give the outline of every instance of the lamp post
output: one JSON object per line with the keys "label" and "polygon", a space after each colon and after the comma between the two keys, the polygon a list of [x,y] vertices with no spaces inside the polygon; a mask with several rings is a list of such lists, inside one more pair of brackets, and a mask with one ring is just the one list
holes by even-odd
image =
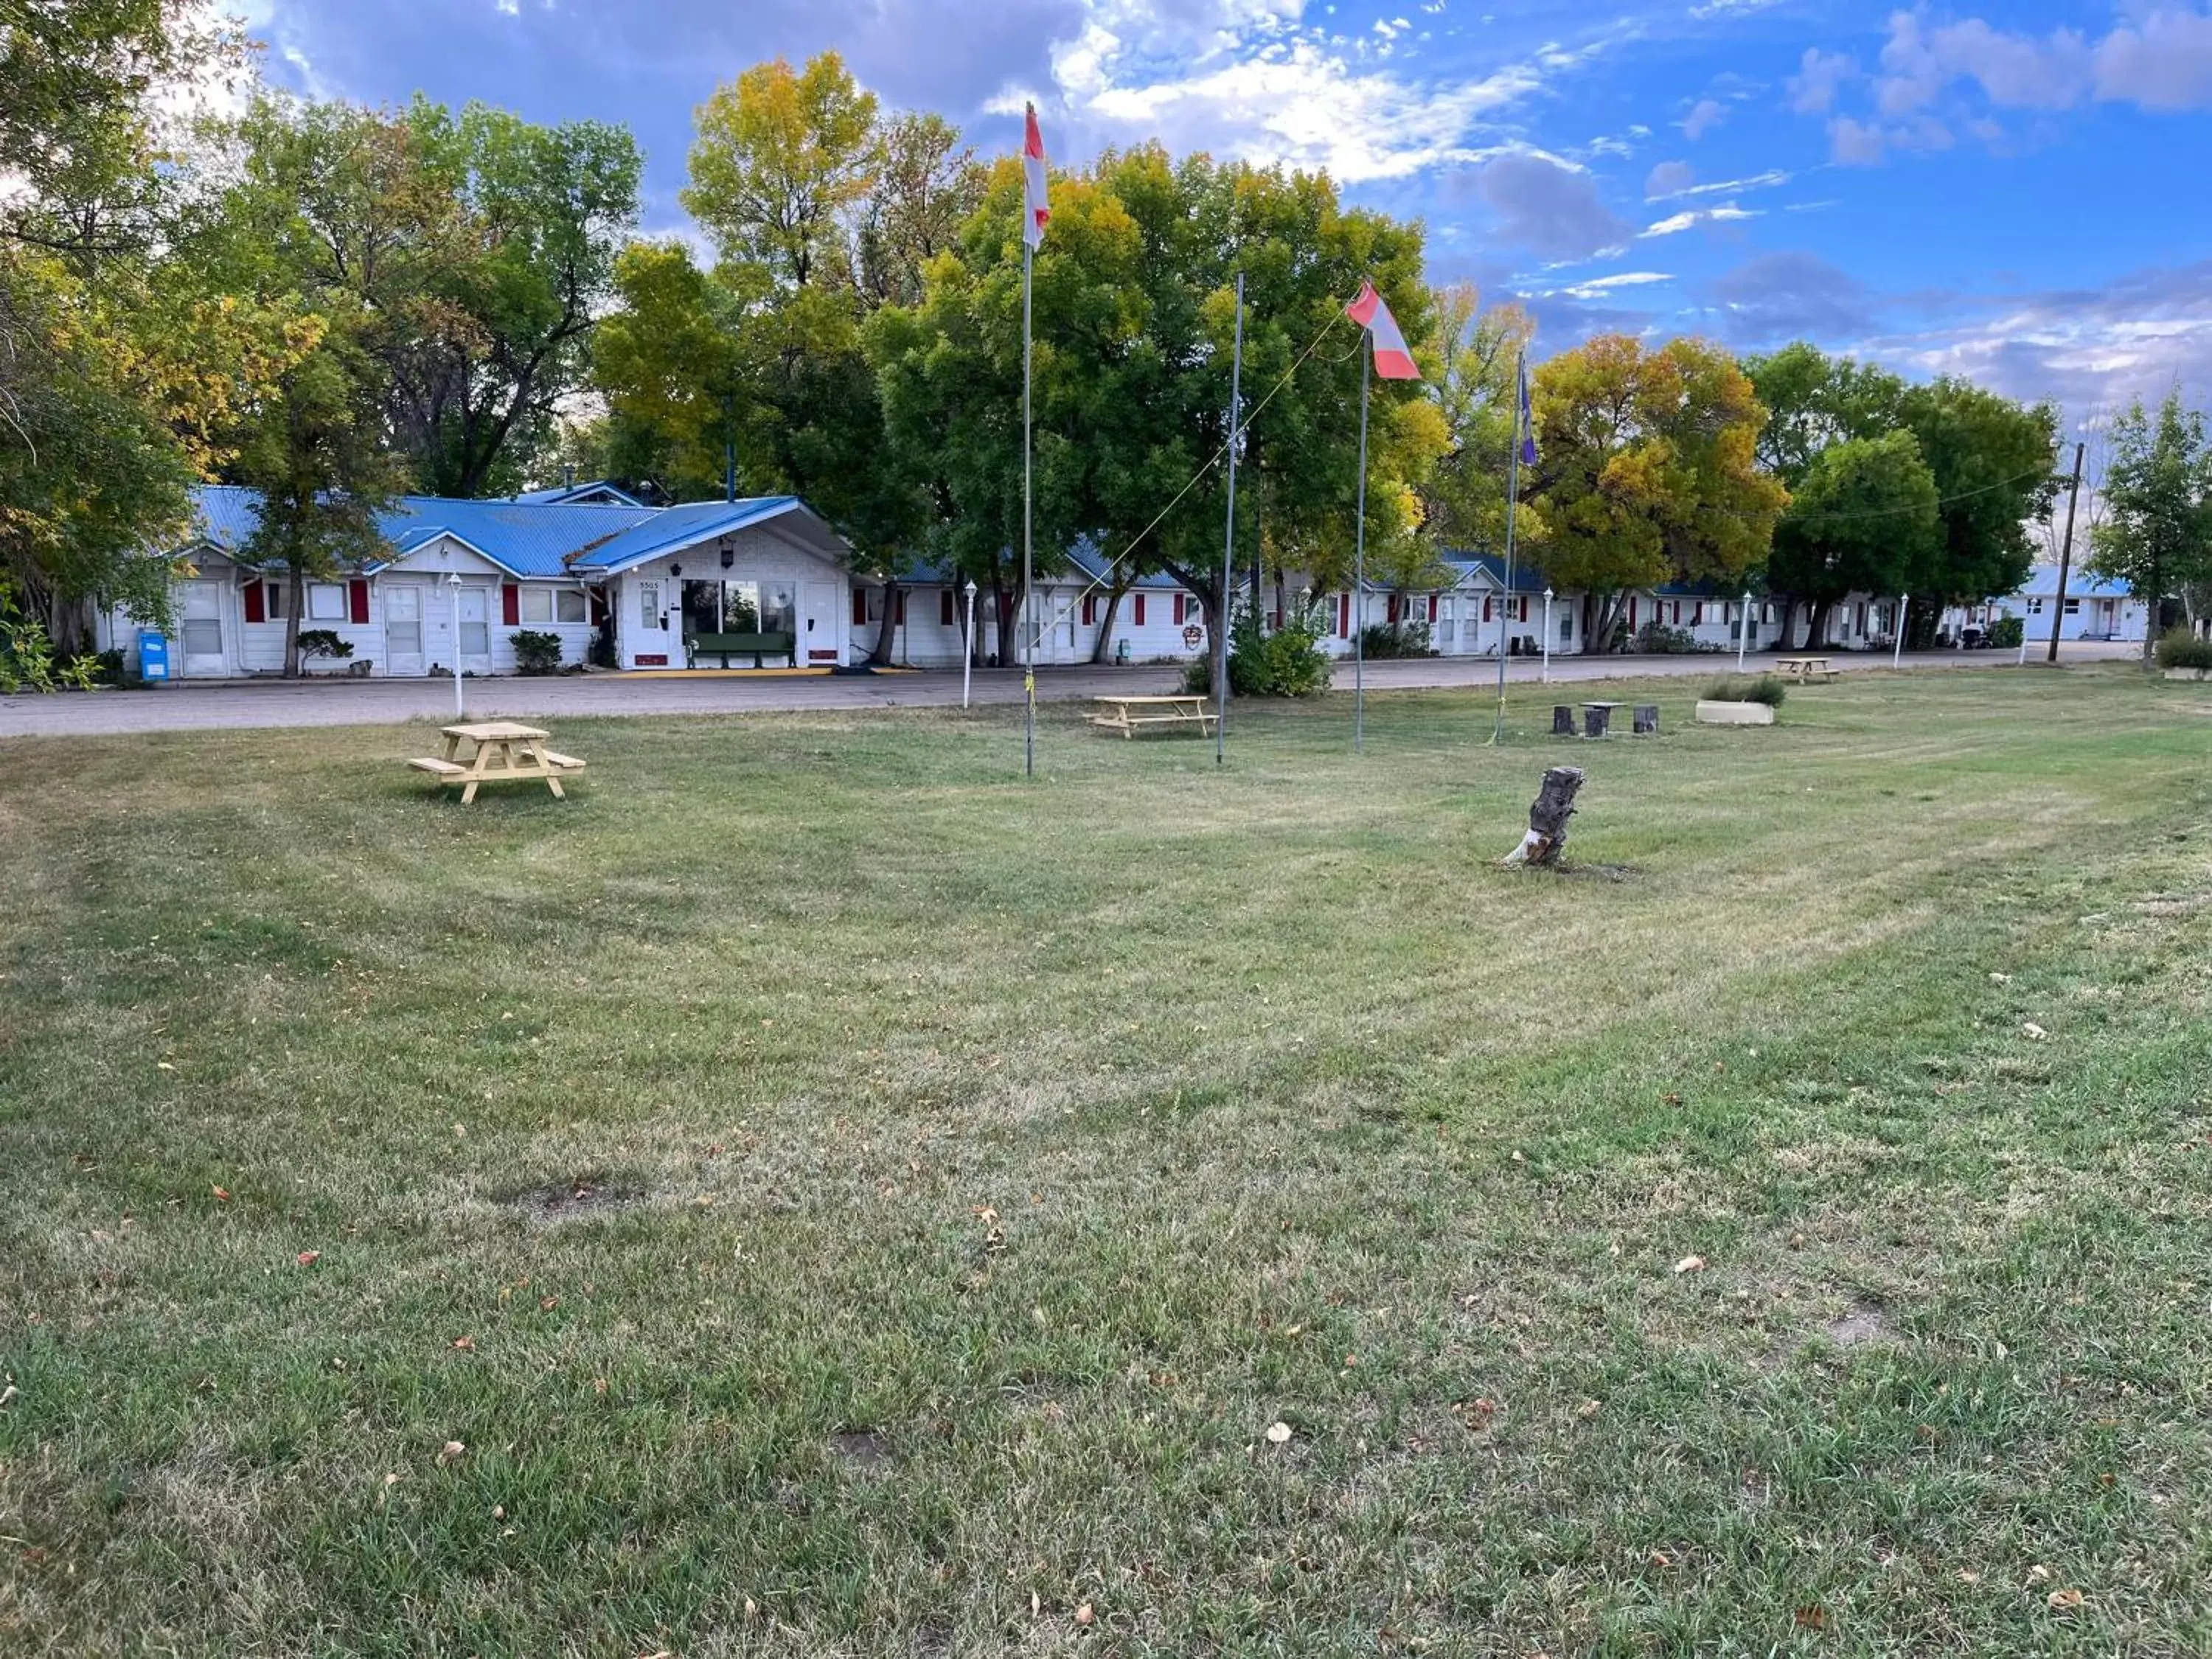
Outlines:
{"label": "lamp post", "polygon": [[460,605],[461,578],[458,571],[449,571],[447,578],[451,604],[453,662],[453,673],[457,720],[465,716],[460,637],[461,623]]}
{"label": "lamp post", "polygon": [[1910,599],[1909,594],[1900,595],[1896,626],[1896,637],[1893,647],[1893,668],[1901,667],[1901,654]]}
{"label": "lamp post", "polygon": [[1742,596],[1739,632],[1739,672],[1743,672],[1752,622],[1752,594],[1747,589]]}
{"label": "lamp post", "polygon": [[966,619],[963,635],[963,708],[969,708],[975,636],[975,606],[978,591],[977,585],[972,577],[965,583]]}
{"label": "lamp post", "polygon": [[1543,592],[1544,612],[1541,682],[1549,684],[1549,664],[1552,648],[1553,590],[1548,586]]}

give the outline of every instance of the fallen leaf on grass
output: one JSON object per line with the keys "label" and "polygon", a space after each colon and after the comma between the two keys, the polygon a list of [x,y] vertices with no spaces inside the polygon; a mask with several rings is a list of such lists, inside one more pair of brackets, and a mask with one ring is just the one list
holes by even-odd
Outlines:
{"label": "fallen leaf on grass", "polygon": [[215,1185],[210,1188],[214,1197],[220,1203],[227,1203],[231,1201],[232,1194],[228,1190],[219,1185]]}
{"label": "fallen leaf on grass", "polygon": [[1594,1399],[1584,1401],[1577,1409],[1577,1415],[1585,1420],[1595,1419],[1599,1413],[1601,1408],[1600,1402]]}
{"label": "fallen leaf on grass", "polygon": [[2046,1597],[2047,1605],[2054,1610],[2067,1610],[2081,1607],[2087,1599],[2083,1592],[2076,1589],[2069,1588],[2052,1591]]}
{"label": "fallen leaf on grass", "polygon": [[298,1264],[303,1267],[313,1266],[319,1259],[319,1252],[313,1250],[305,1250],[299,1252],[295,1259]]}
{"label": "fallen leaf on grass", "polygon": [[450,1464],[459,1460],[466,1453],[465,1443],[453,1439],[446,1443],[438,1455],[438,1462],[441,1464]]}
{"label": "fallen leaf on grass", "polygon": [[157,1069],[167,1072],[174,1072],[177,1068],[172,1064],[167,1061],[156,1062]]}
{"label": "fallen leaf on grass", "polygon": [[1094,1622],[1095,1615],[1093,1608],[1091,1604],[1085,1603],[1078,1607],[1074,1615],[1075,1623],[1080,1626],[1089,1626]]}
{"label": "fallen leaf on grass", "polygon": [[1278,1445],[1285,1444],[1293,1437],[1293,1431],[1286,1423],[1277,1421],[1270,1425],[1266,1431],[1266,1437],[1270,1443]]}
{"label": "fallen leaf on grass", "polygon": [[451,1342],[450,1346],[456,1351],[467,1352],[475,1352],[476,1345],[471,1337],[465,1335],[455,1339]]}
{"label": "fallen leaf on grass", "polygon": [[10,1405],[18,1396],[18,1390],[15,1385],[9,1383],[3,1389],[0,1389],[0,1408],[4,1408]]}
{"label": "fallen leaf on grass", "polygon": [[1795,1622],[1800,1627],[1817,1631],[1826,1629],[1829,1616],[1824,1607],[1815,1603],[1799,1607],[1795,1612]]}
{"label": "fallen leaf on grass", "polygon": [[2037,1583],[2047,1582],[2051,1577],[2051,1571],[2045,1565],[2039,1564],[2031,1566],[2027,1576],[2030,1583]]}
{"label": "fallen leaf on grass", "polygon": [[2031,1040],[2039,1042],[2045,1040],[2049,1033],[2038,1024],[2032,1022],[2024,1022],[2021,1029],[2023,1035]]}
{"label": "fallen leaf on grass", "polygon": [[1992,970],[1988,976],[1992,983],[2002,985],[2011,983],[2012,976],[2008,974]]}
{"label": "fallen leaf on grass", "polygon": [[1704,1257],[1693,1255],[1684,1258],[1675,1265],[1673,1270],[1674,1274],[1680,1275],[1705,1270],[1708,1264]]}
{"label": "fallen leaf on grass", "polygon": [[558,1306],[558,1297],[547,1296],[540,1298],[539,1304],[542,1311],[550,1311]]}

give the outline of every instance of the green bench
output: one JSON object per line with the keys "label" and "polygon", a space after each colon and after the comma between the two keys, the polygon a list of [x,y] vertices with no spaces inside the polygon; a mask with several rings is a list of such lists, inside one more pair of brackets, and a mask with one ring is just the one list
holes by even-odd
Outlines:
{"label": "green bench", "polygon": [[709,633],[688,635],[685,641],[689,666],[698,667],[702,658],[717,655],[726,670],[731,656],[751,656],[754,668],[763,667],[763,658],[784,658],[795,666],[796,635],[789,633]]}

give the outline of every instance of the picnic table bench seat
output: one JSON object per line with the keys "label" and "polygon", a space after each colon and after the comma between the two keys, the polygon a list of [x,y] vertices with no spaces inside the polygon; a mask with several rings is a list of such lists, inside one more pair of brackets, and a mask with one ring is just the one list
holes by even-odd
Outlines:
{"label": "picnic table bench seat", "polygon": [[1085,718],[1100,730],[1116,732],[1129,739],[1139,726],[1195,726],[1202,736],[1211,734],[1218,717],[1202,696],[1180,695],[1173,696],[1101,696],[1094,699],[1103,707]]}

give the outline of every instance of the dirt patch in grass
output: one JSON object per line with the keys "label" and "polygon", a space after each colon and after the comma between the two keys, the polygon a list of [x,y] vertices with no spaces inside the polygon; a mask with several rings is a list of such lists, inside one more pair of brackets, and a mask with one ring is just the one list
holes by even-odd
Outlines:
{"label": "dirt patch in grass", "polygon": [[830,1448],[842,1462],[865,1474],[878,1475],[888,1473],[891,1457],[886,1438],[878,1431],[872,1429],[842,1430],[830,1436]]}
{"label": "dirt patch in grass", "polygon": [[1828,1339],[1840,1346],[1850,1347],[1887,1340],[1891,1334],[1889,1324],[1882,1310],[1870,1304],[1858,1303],[1840,1317],[1827,1322],[1822,1329]]}
{"label": "dirt patch in grass", "polygon": [[592,1173],[558,1182],[537,1185],[501,1194],[496,1200],[538,1225],[551,1225],[596,1214],[607,1213],[637,1206],[650,1197],[650,1188],[641,1181],[610,1174]]}

